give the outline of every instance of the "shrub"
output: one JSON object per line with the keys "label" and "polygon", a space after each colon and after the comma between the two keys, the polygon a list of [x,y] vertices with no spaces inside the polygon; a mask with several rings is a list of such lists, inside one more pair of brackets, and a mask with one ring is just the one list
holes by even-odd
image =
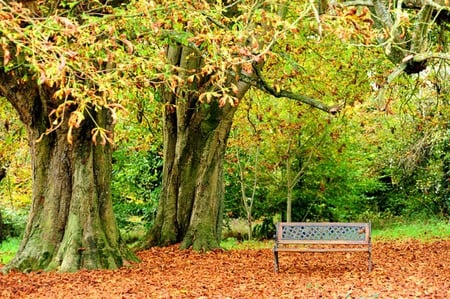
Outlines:
{"label": "shrub", "polygon": [[120,229],[125,232],[133,231],[138,226],[146,226],[151,224],[156,214],[160,190],[162,167],[162,159],[156,150],[144,151],[135,151],[127,148],[117,149],[113,156],[113,177],[112,186],[113,206],[117,221]]}
{"label": "shrub", "polygon": [[26,224],[26,211],[17,211],[9,209],[4,209],[0,211],[1,216],[0,223],[0,242],[8,238],[15,238],[20,237],[25,228]]}

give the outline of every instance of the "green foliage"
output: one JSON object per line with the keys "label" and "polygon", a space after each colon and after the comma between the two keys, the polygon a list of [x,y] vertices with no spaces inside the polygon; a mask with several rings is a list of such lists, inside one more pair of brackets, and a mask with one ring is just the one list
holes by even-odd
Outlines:
{"label": "green foliage", "polygon": [[[262,216],[269,217],[278,214],[285,214],[288,189],[292,187],[294,218],[298,220],[340,220],[353,219],[370,207],[371,203],[365,194],[383,187],[373,166],[379,144],[373,140],[365,123],[372,126],[372,121],[361,106],[371,94],[371,82],[365,70],[376,70],[384,54],[377,49],[370,49],[349,45],[348,41],[358,37],[353,31],[345,33],[347,19],[338,17],[333,25],[319,33],[311,29],[311,22],[306,18],[297,24],[298,31],[294,34],[288,32],[289,52],[284,44],[274,46],[275,55],[271,56],[265,66],[269,71],[268,78],[275,85],[319,98],[326,103],[341,103],[342,112],[337,118],[315,111],[291,101],[271,101],[264,95],[251,93],[249,105],[242,104],[235,121],[236,126],[229,142],[227,170],[226,209],[236,215],[243,215],[239,210],[239,186],[236,181],[238,171],[234,151],[239,151],[249,166],[245,170],[250,179],[258,175],[257,194],[254,211],[255,218]],[[254,150],[258,147],[261,162],[256,168]],[[365,43],[370,41],[370,37],[366,36]],[[251,179],[246,183],[251,187]],[[359,110],[365,114],[359,115]]]}
{"label": "green foliage", "polygon": [[130,107],[127,121],[118,123],[115,129],[115,137],[116,145],[113,154],[112,192],[113,200],[113,206],[117,221],[123,237],[128,242],[133,243],[143,230],[153,223],[159,198],[163,162],[162,157],[162,139],[160,116],[161,112],[158,103],[148,102],[141,98],[136,98],[137,105]]}
{"label": "green foliage", "polygon": [[24,127],[20,123],[14,110],[6,99],[0,97],[0,169],[4,175],[0,179],[0,207],[9,207],[17,209],[27,208],[31,200],[31,169],[30,164],[29,151]]}
{"label": "green foliage", "polygon": [[[410,215],[419,219],[426,219],[430,217],[448,217],[450,212],[449,185],[449,130],[448,126],[450,113],[449,108],[449,97],[446,91],[450,90],[449,82],[448,63],[437,63],[429,66],[427,71],[417,77],[404,77],[397,83],[401,87],[390,91],[389,97],[398,97],[399,101],[386,104],[390,112],[385,118],[390,130],[383,134],[379,134],[382,144],[389,144],[381,154],[378,160],[379,168],[385,178],[386,189],[384,195],[384,202],[380,204],[381,211],[389,211],[396,215]],[[402,86],[411,87],[408,89]]]}
{"label": "green foliage", "polygon": [[1,209],[1,213],[3,225],[2,230],[4,238],[16,238],[21,236],[25,229],[27,218],[27,211],[22,209],[23,210],[16,210],[5,208]]}
{"label": "green foliage", "polygon": [[[294,105],[290,102],[279,102],[277,108],[269,108],[275,104],[262,102],[253,102],[253,109],[249,110],[247,118],[261,135],[256,138],[244,131],[230,138],[230,148],[237,146],[244,148],[246,144],[260,145],[262,160],[259,173],[257,194],[254,214],[256,218],[284,213],[286,208],[287,180],[287,166],[293,176],[299,175],[299,179],[293,189],[293,219],[297,221],[306,220],[349,220],[357,218],[359,214],[371,208],[373,204],[367,194],[383,187],[378,174],[373,170],[374,158],[378,151],[379,144],[365,136],[366,130],[357,114],[331,118],[325,114],[304,113],[303,107]],[[227,170],[226,209],[233,211],[233,214],[239,216],[239,201],[232,201],[239,198],[239,186],[235,184],[237,177],[236,162],[231,151],[227,159],[233,163],[226,163]],[[248,167],[246,171],[252,179],[254,168]],[[250,153],[254,147],[245,150]],[[253,165],[250,158],[247,165]],[[241,160],[248,157],[242,154]],[[264,143],[257,143],[262,139]],[[237,122],[242,126],[246,124]]]}
{"label": "green foliage", "polygon": [[431,218],[431,219],[419,221],[411,221],[399,219],[391,224],[380,227],[373,226],[373,235],[375,240],[380,241],[399,240],[416,239],[422,241],[432,241],[438,239],[446,239],[450,238],[450,223],[448,220],[444,220]]}
{"label": "green foliage", "polygon": [[162,171],[162,158],[157,152],[151,151],[137,151],[124,148],[116,150],[113,155],[113,176],[112,189],[114,210],[120,228],[130,230],[140,225],[142,226],[151,224],[155,216],[159,195]]}
{"label": "green foliage", "polygon": [[113,154],[113,172],[112,189],[114,210],[120,228],[127,230],[132,230],[138,226],[146,226],[152,223],[158,203],[162,172],[162,158],[160,154],[160,144],[157,142],[150,146],[145,144],[139,147],[134,146],[139,138],[143,142],[148,142],[148,139],[141,139],[145,131],[145,128],[135,125],[129,124],[125,126],[118,127],[118,145],[116,150]]}
{"label": "green foliage", "polygon": [[6,264],[13,258],[17,251],[19,246],[20,242],[19,238],[9,238],[4,241],[0,243],[0,264]]}
{"label": "green foliage", "polygon": [[273,218],[263,218],[262,222],[260,223],[256,223],[253,228],[253,237],[257,240],[263,240],[272,239],[276,232],[276,229]]}

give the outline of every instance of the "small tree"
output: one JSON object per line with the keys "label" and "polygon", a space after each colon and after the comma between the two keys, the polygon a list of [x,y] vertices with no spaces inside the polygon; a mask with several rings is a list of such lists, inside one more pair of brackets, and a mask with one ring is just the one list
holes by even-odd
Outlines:
{"label": "small tree", "polygon": [[[241,203],[244,209],[246,217],[248,229],[248,239],[252,241],[253,223],[253,209],[257,187],[259,171],[258,167],[259,163],[259,148],[258,146],[254,149],[255,151],[252,170],[253,170],[253,181],[249,189],[247,185],[247,175],[249,171],[240,156],[239,150],[236,150],[236,155],[239,172],[240,183],[241,191]],[[247,193],[250,188],[250,195]]]}

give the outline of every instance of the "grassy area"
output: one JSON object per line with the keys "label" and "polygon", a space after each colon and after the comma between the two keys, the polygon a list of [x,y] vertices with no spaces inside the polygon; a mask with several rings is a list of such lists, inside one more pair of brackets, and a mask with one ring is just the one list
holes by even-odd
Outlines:
{"label": "grassy area", "polygon": [[450,221],[436,220],[430,220],[426,221],[420,221],[409,223],[394,223],[388,226],[379,229],[374,226],[372,235],[374,240],[384,241],[397,240],[415,239],[423,241],[428,241],[436,239],[450,239]]}
{"label": "grassy area", "polygon": [[221,242],[221,247],[226,250],[235,249],[261,249],[270,248],[274,245],[272,240],[258,241],[253,241],[255,240],[249,241],[247,240],[243,241],[239,241],[234,238],[227,238]]}
{"label": "grassy area", "polygon": [[14,256],[19,246],[20,240],[15,238],[10,238],[0,243],[0,264],[5,264],[9,262]]}

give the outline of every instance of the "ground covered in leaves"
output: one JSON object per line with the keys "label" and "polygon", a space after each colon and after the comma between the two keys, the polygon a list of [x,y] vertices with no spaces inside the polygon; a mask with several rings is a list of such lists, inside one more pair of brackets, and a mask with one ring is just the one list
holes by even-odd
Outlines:
{"label": "ground covered in leaves", "polygon": [[416,241],[388,242],[376,242],[373,246],[373,271],[369,274],[367,270],[367,254],[360,253],[280,253],[281,272],[276,275],[273,271],[273,255],[271,249],[262,249],[219,251],[201,254],[187,250],[180,250],[175,246],[167,248],[156,248],[138,253],[143,262],[122,269],[113,271],[81,271],[70,274],[46,273],[13,273],[6,275],[0,275],[0,298],[249,298],[450,298],[450,240],[438,240],[424,243]]}

